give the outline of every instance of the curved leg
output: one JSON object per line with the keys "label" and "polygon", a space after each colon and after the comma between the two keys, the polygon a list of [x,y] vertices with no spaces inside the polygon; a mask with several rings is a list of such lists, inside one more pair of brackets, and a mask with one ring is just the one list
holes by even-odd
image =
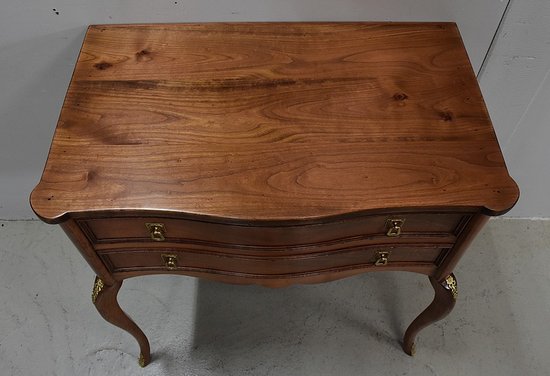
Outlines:
{"label": "curved leg", "polygon": [[406,353],[412,356],[415,352],[415,345],[414,341],[417,334],[425,327],[443,318],[448,315],[455,305],[458,293],[457,290],[457,283],[453,274],[449,274],[443,281],[439,282],[432,277],[428,277],[435,291],[435,295],[431,304],[411,323],[406,332],[404,337],[403,348]]}
{"label": "curved leg", "polygon": [[126,314],[120,307],[117,300],[117,295],[123,282],[116,282],[112,285],[106,285],[100,278],[96,277],[92,294],[92,301],[98,311],[105,320],[114,325],[124,330],[133,336],[138,342],[140,349],[140,356],[138,362],[141,367],[145,367],[150,361],[150,347],[147,338],[142,331]]}

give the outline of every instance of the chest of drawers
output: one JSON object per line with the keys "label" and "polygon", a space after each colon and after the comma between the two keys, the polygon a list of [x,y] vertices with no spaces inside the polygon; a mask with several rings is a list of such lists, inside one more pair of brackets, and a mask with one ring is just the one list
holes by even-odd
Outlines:
{"label": "chest of drawers", "polygon": [[89,27],[68,90],[41,181],[31,195],[31,204],[38,217],[49,223],[60,224],[97,274],[91,298],[103,318],[134,335],[140,346],[140,365],[150,362],[149,342],[141,330],[119,307],[116,297],[124,279],[149,274],[179,274],[231,283],[283,287],[291,284],[324,282],[370,271],[401,270],[428,275],[436,294],[433,302],[409,327],[403,341],[404,352],[413,353],[415,336],[423,327],[445,316],[454,306],[458,287],[452,270],[488,217],[505,213],[518,201],[518,188],[509,175],[456,25],[449,23],[267,23],[212,24],[101,25]]}

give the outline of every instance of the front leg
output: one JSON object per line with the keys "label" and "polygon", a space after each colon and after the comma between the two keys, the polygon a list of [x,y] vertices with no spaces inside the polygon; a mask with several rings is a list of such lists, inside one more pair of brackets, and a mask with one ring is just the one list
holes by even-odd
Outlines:
{"label": "front leg", "polygon": [[150,347],[147,338],[142,331],[126,314],[119,305],[117,299],[117,295],[122,285],[122,281],[117,281],[111,285],[107,285],[98,277],[96,277],[92,294],[92,301],[98,311],[105,320],[114,325],[124,330],[133,336],[138,342],[140,349],[140,356],[138,362],[141,367],[145,367],[150,361]]}
{"label": "front leg", "polygon": [[414,340],[419,331],[431,324],[443,318],[448,315],[455,305],[458,294],[457,287],[456,277],[451,273],[443,280],[439,281],[430,276],[429,279],[435,291],[435,295],[431,304],[411,323],[406,332],[404,338],[403,348],[406,353],[413,356],[415,352],[415,345]]}

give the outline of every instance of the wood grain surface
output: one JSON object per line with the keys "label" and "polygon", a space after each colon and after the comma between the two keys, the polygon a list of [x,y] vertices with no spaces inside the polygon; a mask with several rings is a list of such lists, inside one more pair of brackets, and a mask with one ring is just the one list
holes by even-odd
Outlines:
{"label": "wood grain surface", "polygon": [[313,219],[385,208],[477,208],[492,216],[509,210],[518,199],[518,188],[509,176],[495,134],[456,25],[449,23],[215,23],[205,24],[111,25],[89,27],[63,107],[42,178],[31,196],[31,205],[39,217],[54,224],[73,214],[94,211],[118,212],[122,210],[163,211],[238,220],[288,220]]}

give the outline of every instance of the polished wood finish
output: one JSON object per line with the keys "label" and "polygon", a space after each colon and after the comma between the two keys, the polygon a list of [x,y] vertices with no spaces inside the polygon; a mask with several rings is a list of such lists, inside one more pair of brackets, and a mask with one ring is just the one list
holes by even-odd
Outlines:
{"label": "polished wood finish", "polygon": [[144,363],[150,360],[149,345],[142,331],[121,310],[115,298],[124,279],[149,274],[179,274],[231,283],[281,287],[297,283],[319,283],[371,271],[409,271],[428,275],[436,292],[433,304],[408,327],[403,348],[409,353],[418,330],[449,313],[453,304],[442,282],[452,272],[463,253],[490,215],[499,215],[510,209],[518,199],[518,188],[508,173],[476,80],[454,23],[214,23],[210,24],[104,25],[89,27],[61,113],[42,178],[30,197],[35,214],[48,223],[59,223],[105,285],[94,303],[103,317],[132,334],[139,343]]}
{"label": "polished wood finish", "polygon": [[382,208],[425,207],[477,207],[492,215],[509,210],[518,197],[518,188],[508,174],[473,71],[454,23],[402,24],[398,23],[255,23],[247,24],[188,24],[93,26],[89,28],[69,87],[41,182],[32,193],[32,205],[39,217],[54,224],[73,214],[99,210],[166,210],[206,216],[250,220],[291,220],[331,216]]}
{"label": "polished wood finish", "polygon": [[399,247],[393,246],[355,247],[341,249],[337,251],[322,252],[302,255],[229,255],[221,251],[215,252],[193,249],[180,249],[173,247],[165,249],[127,249],[98,253],[112,273],[133,271],[154,272],[160,272],[167,271],[167,267],[162,259],[161,254],[174,254],[177,258],[178,262],[176,270],[201,270],[219,274],[239,274],[244,276],[289,277],[296,275],[321,271],[328,272],[332,269],[375,267],[376,256],[377,252],[384,251],[390,252],[388,265],[399,264],[400,269],[406,269],[408,264],[415,266],[419,264],[435,264],[442,252],[449,250],[435,245],[416,245]]}
{"label": "polished wood finish", "polygon": [[478,234],[489,219],[489,217],[481,214],[471,219],[464,231],[463,236],[460,237],[454,246],[451,254],[443,260],[440,266],[434,276],[437,280],[440,280],[450,274],[451,274],[454,268],[462,256],[477,234]]}
{"label": "polished wood finish", "polygon": [[150,346],[147,338],[142,331],[126,313],[121,308],[117,300],[117,295],[122,285],[121,280],[111,285],[103,285],[102,289],[98,293],[93,302],[96,308],[103,318],[110,323],[124,330],[132,335],[138,342],[140,349],[140,354],[139,361],[141,366],[146,366],[150,361]]}
{"label": "polished wood finish", "polygon": [[[449,314],[454,307],[456,299],[451,290],[444,281],[439,281],[433,277],[429,277],[430,282],[435,292],[434,298],[432,302],[409,326],[405,334],[403,344],[403,348],[406,353],[413,356],[415,352],[415,343],[414,341],[419,331],[434,322],[440,320]],[[454,275],[450,276],[456,281]]]}
{"label": "polished wood finish", "polygon": [[74,220],[68,220],[60,225],[64,231],[71,240],[77,247],[84,258],[88,263],[97,276],[99,276],[104,283],[111,285],[116,282],[114,278],[103,262],[98,257],[95,251],[83,232],[80,227],[76,224]]}
{"label": "polished wood finish", "polygon": [[469,219],[470,213],[453,212],[403,213],[398,212],[393,214],[363,216],[343,219],[336,221],[332,220],[308,224],[301,223],[274,225],[264,224],[222,224],[213,222],[157,217],[139,217],[125,218],[115,217],[91,219],[79,221],[80,226],[84,228],[96,248],[111,248],[114,243],[146,243],[153,246],[160,244],[152,241],[145,223],[161,223],[165,225],[166,239],[163,243],[182,243],[204,242],[212,233],[216,233],[216,243],[232,247],[261,249],[302,248],[309,245],[318,247],[325,244],[350,242],[359,238],[368,239],[376,239],[380,242],[395,241],[386,235],[388,230],[387,221],[391,216],[404,220],[400,239],[414,239],[421,238],[454,241],[462,229],[462,225]]}

